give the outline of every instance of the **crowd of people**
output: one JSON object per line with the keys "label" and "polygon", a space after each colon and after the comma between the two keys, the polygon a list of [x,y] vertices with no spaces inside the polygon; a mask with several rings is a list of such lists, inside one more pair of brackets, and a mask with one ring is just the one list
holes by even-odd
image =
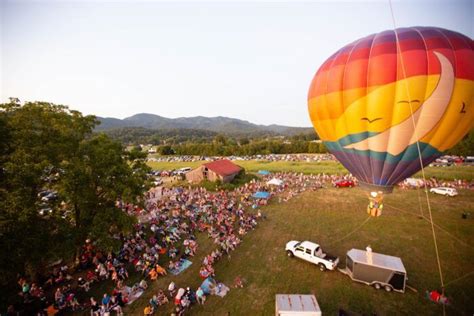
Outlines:
{"label": "crowd of people", "polygon": [[324,154],[273,154],[257,155],[235,156],[199,156],[185,155],[167,156],[149,157],[147,161],[156,162],[186,162],[207,161],[211,161],[223,159],[228,159],[234,161],[248,161],[252,160],[269,161],[282,161],[295,162],[299,161],[306,162],[315,162],[332,160],[335,161],[335,157],[331,154],[326,153]]}
{"label": "crowd of people", "polygon": [[[213,265],[224,256],[230,257],[231,253],[241,243],[243,235],[256,228],[259,218],[258,214],[249,213],[245,210],[254,204],[251,195],[261,188],[259,181],[253,181],[238,189],[233,191],[208,192],[205,188],[173,188],[159,187],[152,190],[148,193],[146,211],[142,210],[138,215],[142,223],[150,224],[150,230],[161,235],[161,240],[168,249],[168,271],[179,271],[183,260],[191,259],[195,254],[198,248],[196,237],[197,232],[206,233],[216,246],[209,254],[205,255],[198,275],[202,280],[216,277]],[[195,302],[205,303],[205,296],[200,289],[193,291],[187,288],[185,292],[178,290],[178,298],[174,298],[178,313],[182,313]],[[150,301],[148,312],[156,308],[154,303]]]}

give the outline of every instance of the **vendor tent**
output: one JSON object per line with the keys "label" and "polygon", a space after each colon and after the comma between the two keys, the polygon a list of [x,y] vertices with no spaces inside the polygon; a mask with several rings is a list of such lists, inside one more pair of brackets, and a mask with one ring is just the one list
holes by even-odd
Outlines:
{"label": "vendor tent", "polygon": [[266,199],[270,198],[270,193],[268,192],[263,191],[259,191],[255,193],[252,197],[256,199]]}
{"label": "vendor tent", "polygon": [[404,183],[409,186],[414,187],[422,187],[423,185],[423,181],[422,179],[414,178],[409,178],[405,179]]}
{"label": "vendor tent", "polygon": [[280,179],[274,178],[272,179],[265,184],[270,185],[280,186],[283,185],[283,181]]}
{"label": "vendor tent", "polygon": [[315,296],[313,295],[306,295],[294,294],[290,295],[284,294],[277,294],[275,302],[275,316],[321,316],[322,314],[321,310]]}

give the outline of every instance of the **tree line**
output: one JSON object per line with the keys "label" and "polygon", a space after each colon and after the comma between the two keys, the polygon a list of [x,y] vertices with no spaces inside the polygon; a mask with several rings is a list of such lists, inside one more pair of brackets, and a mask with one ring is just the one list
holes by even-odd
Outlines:
{"label": "tree line", "polygon": [[[157,152],[162,155],[184,155],[211,156],[252,155],[306,153],[328,153],[327,149],[324,143],[317,141],[317,135],[314,133],[310,134],[301,134],[290,137],[259,138],[255,139],[243,138],[234,138],[219,134],[215,136],[212,140],[206,141],[201,140],[197,141],[186,141],[181,143],[161,145],[157,146]],[[474,156],[474,130],[469,133],[455,146],[445,152],[445,154],[461,156]]]}
{"label": "tree line", "polygon": [[241,156],[245,155],[272,154],[311,153],[326,153],[327,151],[323,143],[311,141],[298,140],[294,141],[270,140],[260,140],[250,141],[246,143],[241,143],[232,141],[226,142],[221,142],[215,140],[205,143],[199,143],[187,142],[175,145],[164,145],[158,146],[158,152],[163,155],[181,155],[214,156],[226,156],[237,155]]}

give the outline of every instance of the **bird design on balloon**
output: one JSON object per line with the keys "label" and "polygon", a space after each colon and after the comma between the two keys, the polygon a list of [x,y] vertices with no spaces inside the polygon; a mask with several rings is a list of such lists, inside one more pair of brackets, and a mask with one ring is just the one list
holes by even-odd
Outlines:
{"label": "bird design on balloon", "polygon": [[312,81],[308,96],[308,110],[314,127],[326,146],[347,169],[368,189],[390,192],[393,186],[421,169],[420,158],[423,165],[427,165],[462,139],[474,125],[474,45],[471,39],[459,33],[435,27],[413,27],[386,31],[360,39],[340,49],[321,66]]}

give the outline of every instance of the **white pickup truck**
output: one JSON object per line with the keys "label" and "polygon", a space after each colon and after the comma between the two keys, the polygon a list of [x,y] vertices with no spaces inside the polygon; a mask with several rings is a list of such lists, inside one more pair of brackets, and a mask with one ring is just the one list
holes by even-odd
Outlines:
{"label": "white pickup truck", "polygon": [[298,242],[300,241],[289,241],[286,245],[285,249],[288,257],[297,257],[319,266],[321,271],[330,270],[334,270],[337,266],[339,262],[339,258],[331,256],[323,252],[321,248],[318,244],[308,241]]}

